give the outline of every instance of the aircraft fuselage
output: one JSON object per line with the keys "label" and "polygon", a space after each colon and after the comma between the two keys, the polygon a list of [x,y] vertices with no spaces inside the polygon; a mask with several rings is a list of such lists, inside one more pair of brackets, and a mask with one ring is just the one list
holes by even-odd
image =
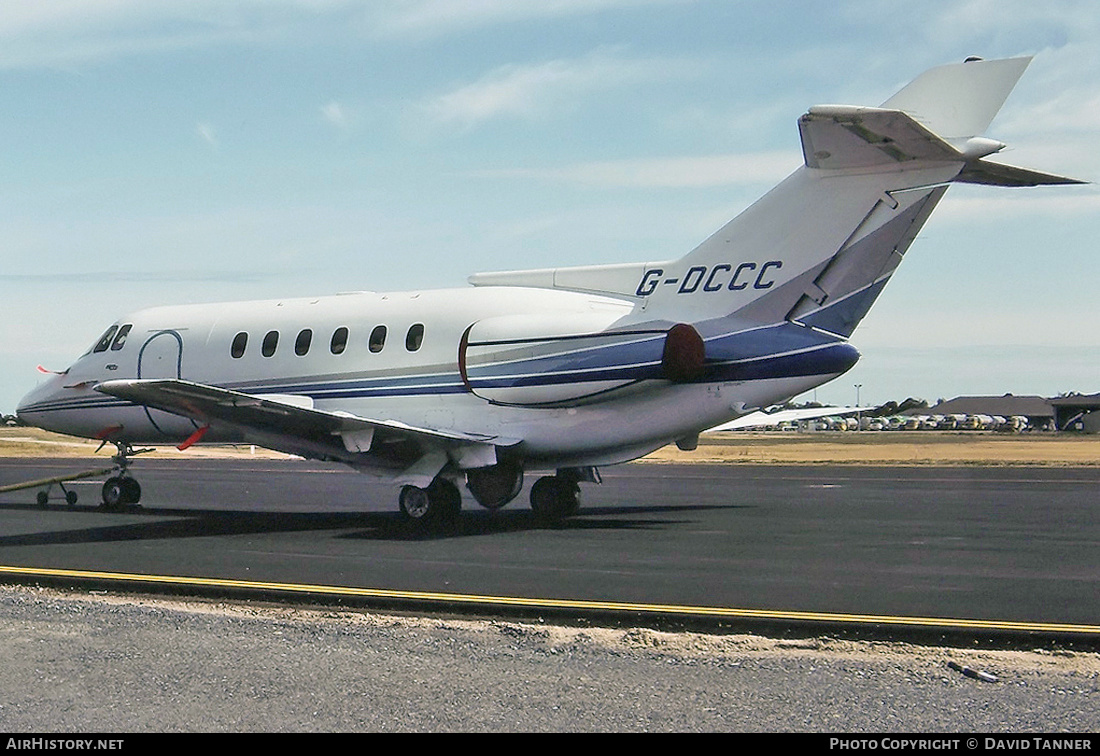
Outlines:
{"label": "aircraft fuselage", "polygon": [[[619,463],[829,380],[855,363],[855,349],[834,339],[812,336],[816,362],[805,361],[801,370],[737,380],[738,362],[749,356],[750,332],[717,333],[705,343],[707,368],[693,380],[671,380],[663,374],[662,358],[670,323],[639,322],[634,305],[621,299],[569,292],[507,287],[474,287],[463,289],[389,293],[351,293],[325,297],[160,307],[139,311],[118,321],[62,375],[55,375],[20,403],[19,415],[36,426],[72,435],[141,444],[179,444],[200,426],[190,419],[104,395],[94,389],[100,382],[123,379],[176,379],[282,399],[313,408],[446,431],[453,429],[519,441],[511,453],[526,465],[551,468]],[[203,442],[259,442],[253,433],[217,424]],[[476,342],[478,331],[493,333]]]}

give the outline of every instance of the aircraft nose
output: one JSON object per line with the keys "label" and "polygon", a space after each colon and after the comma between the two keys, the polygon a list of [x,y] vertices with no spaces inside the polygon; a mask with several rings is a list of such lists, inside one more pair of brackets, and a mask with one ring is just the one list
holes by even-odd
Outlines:
{"label": "aircraft nose", "polygon": [[15,413],[19,420],[29,425],[49,430],[55,430],[50,426],[49,418],[56,415],[57,405],[63,391],[62,376],[54,375],[39,385],[27,394],[18,402]]}

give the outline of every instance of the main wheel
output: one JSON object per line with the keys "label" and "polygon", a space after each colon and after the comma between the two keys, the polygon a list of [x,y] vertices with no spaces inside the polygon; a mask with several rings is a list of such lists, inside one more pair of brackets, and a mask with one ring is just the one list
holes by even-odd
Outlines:
{"label": "main wheel", "polygon": [[408,522],[420,529],[429,529],[449,526],[455,523],[461,509],[461,493],[453,482],[445,478],[437,478],[426,488],[409,485],[402,487],[399,497],[400,508]]}
{"label": "main wheel", "polygon": [[530,497],[532,509],[539,519],[548,522],[555,522],[575,514],[580,505],[580,486],[574,478],[558,475],[540,478],[532,487]]}
{"label": "main wheel", "polygon": [[431,505],[435,510],[435,517],[438,522],[453,522],[460,514],[462,502],[460,490],[454,482],[446,478],[438,477],[432,482],[427,491]]}
{"label": "main wheel", "polygon": [[407,485],[401,488],[399,496],[399,503],[401,511],[410,521],[418,523],[427,522],[433,510],[431,499],[427,490],[413,485]]}

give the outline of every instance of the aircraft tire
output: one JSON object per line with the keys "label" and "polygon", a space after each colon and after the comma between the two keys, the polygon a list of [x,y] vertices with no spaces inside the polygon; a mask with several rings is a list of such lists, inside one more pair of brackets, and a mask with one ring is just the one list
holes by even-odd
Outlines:
{"label": "aircraft tire", "polygon": [[136,504],[140,501],[141,495],[141,488],[137,480],[126,476],[122,481],[124,499],[123,503],[128,504]]}
{"label": "aircraft tire", "polygon": [[108,479],[104,484],[102,490],[102,505],[104,509],[111,511],[119,509],[126,505],[138,504],[141,497],[141,487],[137,480],[131,477],[115,476]]}
{"label": "aircraft tire", "polygon": [[427,490],[431,502],[436,511],[435,518],[438,523],[453,523],[458,517],[461,511],[461,493],[457,485],[452,481],[446,478],[439,477],[434,480]]}
{"label": "aircraft tire", "polygon": [[123,478],[115,476],[107,479],[104,484],[101,492],[102,496],[102,505],[105,510],[112,511],[121,508],[124,502],[124,493]]}
{"label": "aircraft tire", "polygon": [[403,514],[410,522],[417,523],[427,522],[433,512],[432,502],[427,489],[411,485],[402,486],[399,496],[399,505]]}
{"label": "aircraft tire", "polygon": [[559,521],[576,513],[580,505],[580,486],[574,479],[564,476],[557,475],[540,478],[532,487],[530,497],[532,509],[538,519],[550,523]]}
{"label": "aircraft tire", "polygon": [[427,489],[409,485],[404,486],[399,495],[399,505],[407,522],[418,528],[429,529],[451,525],[456,521],[461,509],[461,494],[457,486],[450,480],[443,478],[436,478]]}

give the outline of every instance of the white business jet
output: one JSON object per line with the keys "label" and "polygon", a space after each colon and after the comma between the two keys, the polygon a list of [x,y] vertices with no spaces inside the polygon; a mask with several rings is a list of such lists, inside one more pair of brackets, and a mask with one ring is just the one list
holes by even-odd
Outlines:
{"label": "white business jet", "polygon": [[136,444],[248,443],[391,477],[400,486],[399,507],[409,519],[424,524],[451,519],[461,506],[460,480],[484,507],[498,509],[519,495],[526,471],[557,471],[536,481],[529,492],[535,513],[552,521],[577,511],[581,482],[599,482],[598,467],[632,460],[672,442],[690,450],[702,431],[808,391],[846,372],[860,356],[847,340],[892,275],[912,241],[952,182],[1021,186],[1081,182],[985,160],[1006,145],[982,136],[1029,63],[1029,57],[947,65],[927,71],[879,107],[815,106],[799,120],[805,165],[684,257],[667,261],[478,274],[462,289],[389,293],[356,293],[316,298],[160,307],[130,314],[110,327],[68,370],[53,376],[22,400],[17,415],[32,426],[115,443],[117,468],[102,488],[105,506],[137,502],[141,491],[128,466]]}

